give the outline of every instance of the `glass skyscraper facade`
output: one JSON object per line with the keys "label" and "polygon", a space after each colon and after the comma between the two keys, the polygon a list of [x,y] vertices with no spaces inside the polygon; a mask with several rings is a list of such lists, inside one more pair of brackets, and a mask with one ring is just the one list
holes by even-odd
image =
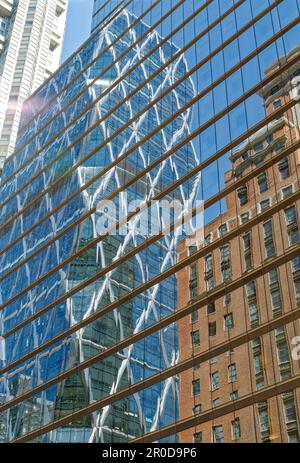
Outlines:
{"label": "glass skyscraper facade", "polygon": [[59,67],[65,28],[68,4],[68,0],[0,0],[0,7],[0,133],[0,176],[5,158],[13,153],[15,147],[23,102]]}
{"label": "glass skyscraper facade", "polygon": [[[282,442],[299,440],[300,385],[299,324],[299,172],[300,0],[109,0],[95,2],[91,38],[25,103],[15,152],[6,162],[0,189],[0,440],[14,442]],[[204,211],[202,242],[184,234],[176,220],[167,232],[160,200],[177,201],[190,213],[196,213],[196,200],[201,200]],[[143,211],[155,210],[160,232],[150,233],[141,226]]]}
{"label": "glass skyscraper facade", "polygon": [[[190,110],[182,111],[174,119],[172,115],[194,97],[194,88],[191,79],[184,80],[172,93],[167,90],[187,72],[187,62],[180,52],[173,66],[159,70],[179,49],[170,41],[165,42],[156,30],[148,34],[149,26],[125,9],[104,27],[26,103],[16,153],[6,162],[1,194],[2,199],[1,221],[7,227],[3,235],[2,259],[3,267],[1,320],[4,333],[2,371],[6,370],[1,385],[2,401],[21,396],[25,390],[33,390],[67,370],[88,361],[98,354],[174,312],[177,305],[176,279],[172,274],[162,287],[158,284],[131,300],[118,303],[138,287],[168,268],[176,261],[177,232],[171,233],[136,253],[132,251],[148,239],[139,230],[136,216],[129,221],[126,234],[116,233],[101,238],[97,232],[98,220],[109,218],[111,205],[101,211],[98,204],[110,198],[120,220],[129,215],[132,201],[143,203],[154,198],[198,163],[194,147],[190,142],[162,164],[157,160],[163,152],[171,149],[189,134]],[[39,393],[35,391],[29,400],[6,411],[2,416],[2,439],[11,440],[42,426],[64,418],[68,415],[175,364],[178,353],[177,328],[174,324],[164,329],[78,372]],[[178,419],[178,378],[158,383],[141,394],[133,395],[107,407],[104,412],[81,418],[40,438],[44,442],[117,442],[126,440]],[[161,198],[180,199],[181,203],[195,199],[197,181],[192,180]],[[110,304],[116,306],[111,312],[100,314]],[[140,143],[152,131],[156,132],[147,141]],[[16,287],[12,284],[16,279],[21,282]],[[17,258],[22,247],[22,259]],[[134,65],[140,60],[144,63],[138,66]],[[123,33],[122,40],[114,42]],[[164,92],[164,98],[156,97]]]}

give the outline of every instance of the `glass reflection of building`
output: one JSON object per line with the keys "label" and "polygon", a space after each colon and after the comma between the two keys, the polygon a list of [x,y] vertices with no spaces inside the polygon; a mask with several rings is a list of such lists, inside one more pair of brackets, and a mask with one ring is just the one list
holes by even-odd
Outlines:
{"label": "glass reflection of building", "polygon": [[[96,0],[91,40],[25,104],[17,152],[8,162],[0,193],[2,197],[0,234],[1,290],[0,312],[3,403],[0,407],[2,435],[16,441],[133,440],[140,443],[165,440],[235,442],[298,440],[299,428],[299,360],[292,358],[292,341],[299,333],[299,258],[298,228],[299,204],[299,140],[296,121],[299,105],[297,90],[297,81],[300,11],[300,0],[154,0]],[[129,232],[122,243],[127,244],[115,260],[121,242],[115,236],[92,240],[99,214],[94,208],[101,199],[112,196],[117,209],[123,204],[116,191],[125,188],[135,200],[150,195],[193,199],[193,189],[200,176],[204,202],[205,246],[184,248],[180,262],[176,262],[174,237],[137,236],[134,242]],[[277,223],[272,247],[270,220]],[[119,15],[126,5],[131,21]],[[90,298],[101,288],[101,298]],[[111,51],[101,42],[105,36]],[[277,288],[283,278],[287,285]]]}
{"label": "glass reflection of building", "polygon": [[[158,163],[136,182],[135,177],[189,134],[190,108],[172,119],[172,114],[195,96],[191,79],[184,80],[172,93],[166,90],[188,71],[184,55],[180,53],[174,64],[151,76],[179,50],[171,41],[164,41],[154,29],[148,34],[148,26],[125,9],[85,45],[43,86],[25,104],[16,153],[5,164],[0,195],[3,203],[0,212],[2,244],[1,265],[1,316],[2,353],[1,372],[6,371],[0,382],[1,402],[9,402],[73,367],[77,366],[173,312],[177,304],[176,278],[172,274],[163,285],[158,284],[67,336],[63,334],[69,328],[93,316],[176,262],[177,232],[171,233],[109,271],[102,270],[144,242],[146,238],[138,230],[137,217],[131,218],[126,236],[115,234],[99,240],[96,221],[101,217],[95,209],[101,200],[111,196],[118,214],[129,215],[128,205],[133,200],[142,202],[152,198],[198,163],[192,143],[187,144],[164,162]],[[61,419],[174,364],[178,354],[177,327],[173,324],[66,378],[18,403],[1,414],[0,435],[1,441],[11,441],[39,427]],[[104,408],[101,412],[85,415],[38,438],[41,442],[123,442],[178,419],[178,379],[174,377]],[[191,201],[195,198],[194,181],[190,181],[165,197],[170,200]],[[169,123],[142,143],[138,142],[168,119]],[[151,107],[151,102],[164,91],[166,95]],[[110,47],[115,38],[128,29],[122,39]],[[128,197],[115,194],[123,185]],[[136,37],[145,37],[135,46]],[[129,50],[125,58],[118,59],[121,54]],[[143,65],[134,67],[140,59]],[[38,348],[49,343],[49,348]]]}
{"label": "glass reflection of building", "polygon": [[23,102],[59,67],[60,62],[67,14],[68,2],[64,0],[0,0],[0,102],[0,176],[5,158],[13,153],[15,147]]}
{"label": "glass reflection of building", "polygon": [[[285,201],[299,190],[300,142],[300,131],[299,104],[296,96],[300,94],[300,47],[294,47],[284,58],[267,66],[264,75],[269,80],[259,93],[268,117],[296,98],[293,106],[257,131],[231,152],[229,159],[231,167],[224,173],[224,184],[228,191],[223,212],[205,224],[205,247],[239,227],[242,231],[194,263],[180,272],[178,289],[180,309],[185,308],[187,300],[194,301],[203,294],[242,278],[260,265],[267,265],[268,261],[300,243],[299,203],[292,200],[280,211],[266,218],[262,218],[256,226],[250,224],[257,214],[266,214],[270,208],[275,206],[277,199]],[[298,330],[292,323],[280,324],[268,333],[258,330],[268,320],[280,319],[285,313],[299,307],[299,255],[284,266],[274,267],[264,277],[264,272],[257,278],[247,281],[237,289],[227,290],[223,296],[207,304],[202,311],[195,311],[190,317],[179,320],[179,342],[181,358],[190,358],[229,340],[242,333],[257,329],[258,335],[252,340],[217,356],[180,376],[180,414],[181,418],[206,411],[230,401],[234,404],[236,400],[277,382],[288,380],[299,373],[299,362],[292,362],[292,341]],[[180,436],[180,442],[292,442],[300,442],[300,388],[292,388],[282,394],[243,408],[215,418],[213,412],[206,422],[196,427],[187,429]],[[182,259],[192,250],[183,240],[179,247]],[[287,66],[283,72],[276,76],[280,66]],[[190,331],[190,343],[186,341],[187,331]]]}

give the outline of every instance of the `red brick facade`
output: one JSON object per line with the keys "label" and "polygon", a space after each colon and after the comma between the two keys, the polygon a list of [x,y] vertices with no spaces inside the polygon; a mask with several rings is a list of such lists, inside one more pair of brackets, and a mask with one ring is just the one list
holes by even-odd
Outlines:
{"label": "red brick facade", "polygon": [[[300,334],[300,324],[297,320],[237,348],[180,375],[180,420],[234,400],[233,392],[239,398],[300,373],[300,362],[292,359],[292,339]],[[179,322],[180,359],[184,360],[195,354],[205,351],[298,307],[300,303],[299,267],[295,263],[290,262],[279,267],[277,272],[267,273],[248,284],[215,301],[214,308],[202,307],[193,317],[187,317]],[[290,204],[296,209],[284,209],[272,215],[268,220],[250,227],[248,231],[226,243],[223,251],[219,248],[196,262],[196,267],[186,267],[178,273],[179,310],[185,307],[193,300],[214,288],[235,281],[276,256],[280,256],[297,242],[300,224],[300,202]],[[218,440],[225,442],[292,442],[300,439],[300,390],[296,389],[289,395],[278,395],[264,403],[254,405],[210,421],[181,433],[181,442],[212,442]],[[300,150],[295,150],[289,156],[271,165],[261,174],[244,183],[244,189],[237,189],[227,195],[222,204],[223,213],[205,225],[206,244],[220,238],[219,226],[227,224],[226,234],[247,220],[245,213],[250,220],[298,190],[300,178]],[[262,129],[231,153],[230,161],[232,168],[226,172],[224,182],[220,189],[228,187],[279,153],[299,139],[300,107],[298,103],[282,117]],[[300,63],[291,67],[288,75],[283,75],[270,83],[261,93],[267,115],[286,103],[300,87]],[[180,259],[186,258],[190,251],[184,241],[180,244]],[[200,378],[200,393],[193,396],[193,382]],[[212,374],[217,379],[219,373],[219,386],[212,390]],[[276,71],[276,65],[267,70],[266,75]],[[217,437],[213,437],[213,428],[217,426],[223,426],[215,429]],[[192,342],[192,332],[194,332],[194,346]],[[228,367],[232,375],[230,381]],[[292,221],[296,212],[296,221]]]}

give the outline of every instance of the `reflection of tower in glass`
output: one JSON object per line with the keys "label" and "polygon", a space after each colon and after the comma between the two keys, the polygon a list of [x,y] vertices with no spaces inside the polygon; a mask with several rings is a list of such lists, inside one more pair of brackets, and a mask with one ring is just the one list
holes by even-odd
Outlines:
{"label": "reflection of tower in glass", "polygon": [[[0,195],[3,201],[16,192],[15,197],[0,209],[0,222],[5,223],[16,213],[17,217],[3,232],[1,250],[23,233],[23,237],[0,257],[0,276],[18,264],[15,256],[25,258],[46,244],[45,249],[36,255],[34,266],[30,260],[6,278],[1,287],[2,305],[32,283],[32,288],[6,305],[0,316],[1,333],[5,338],[6,359],[0,364],[4,367],[120,298],[175,263],[177,258],[176,250],[179,237],[176,233],[165,236],[101,277],[95,277],[96,273],[142,243],[146,238],[138,233],[134,219],[126,236],[110,236],[77,254],[96,237],[97,213],[92,214],[64,233],[62,231],[127,182],[187,136],[191,117],[190,109],[173,118],[172,114],[194,96],[192,80],[186,80],[164,96],[152,107],[146,108],[158,95],[165,91],[187,71],[187,65],[183,55],[151,79],[147,79],[179,49],[168,41],[159,47],[135,70],[130,72],[131,67],[159,44],[162,39],[156,31],[146,34],[148,26],[140,21],[113,47],[106,50],[111,41],[132,23],[133,16],[125,10],[90,41],[39,90],[27,103],[17,147],[18,153],[6,162]],[[11,440],[45,424],[64,417],[174,364],[178,356],[177,327],[172,325],[45,390],[2,414],[1,440]],[[5,402],[101,352],[170,314],[177,309],[176,276],[172,276],[157,285],[41,352],[22,363],[0,381],[1,400]],[[38,439],[45,441],[84,441],[119,442],[174,422],[178,417],[178,383],[176,378],[170,378],[90,415],[84,416]],[[197,158],[192,144],[188,143],[126,189],[128,200],[145,200],[153,197],[197,164]],[[166,198],[192,203],[196,193],[195,182],[190,180]],[[36,313],[77,286],[78,290],[70,297],[34,319]],[[145,137],[145,141],[114,168],[101,175],[97,175]],[[17,324],[33,316],[34,320],[11,335],[5,334]],[[56,265],[69,258],[68,264],[34,284]],[[127,212],[124,197],[117,195],[113,201],[118,211],[121,207]],[[15,191],[35,175],[38,176],[20,194]],[[147,135],[169,118],[170,122],[147,139]],[[90,153],[89,158],[69,174],[69,169]],[[84,92],[76,101],[60,111],[80,90]],[[63,128],[84,109],[83,115],[65,130]],[[123,130],[104,145],[105,141],[123,125]],[[69,199],[82,185],[88,186],[73,199]],[[145,32],[145,39],[132,47],[133,42]],[[62,204],[61,208],[43,221],[45,215]],[[110,69],[99,79],[93,80],[112,63]],[[120,107],[107,117],[108,112],[122,100]],[[96,62],[87,70],[79,74],[94,58]],[[118,78],[120,83],[102,97]],[[56,118],[43,130],[44,125],[57,113]],[[117,59],[125,49],[129,51],[123,59]],[[126,126],[127,122],[139,113],[137,119]],[[46,168],[46,175],[38,175],[42,168]],[[65,153],[57,161],[53,160],[61,152]],[[31,232],[25,233],[33,224],[37,225]],[[18,288],[12,282],[17,279],[21,284]],[[55,242],[50,241],[59,233],[60,237]],[[62,90],[72,78],[72,85]],[[48,188],[59,179],[54,189]],[[4,181],[15,172],[11,180]],[[46,104],[41,113],[36,112]],[[89,108],[98,97],[98,102]],[[82,136],[88,128],[89,134]]]}
{"label": "reflection of tower in glass", "polygon": [[[286,149],[299,140],[299,102],[252,135],[230,153],[231,169],[226,172],[224,187],[230,187],[276,156],[280,156],[280,161],[270,165],[257,175],[226,195],[226,211],[221,215],[217,209],[216,217],[205,226],[205,244],[208,245],[267,210],[278,201],[288,198],[299,189],[300,150],[296,149],[286,156],[280,155]],[[286,380],[299,373],[299,365],[292,361],[289,347],[295,334],[294,328],[291,323],[271,331],[269,336],[259,336],[252,341],[202,363],[200,367],[180,375],[180,418],[185,418],[234,401],[270,385],[275,377],[277,382]],[[181,360],[205,351],[259,326],[270,319],[275,319],[299,306],[300,296],[300,261],[299,257],[287,264],[271,271],[203,307],[197,312],[179,321],[179,343]],[[266,264],[269,260],[282,252],[281,232],[283,236],[283,245],[285,249],[300,243],[299,214],[299,204],[293,202],[281,212],[276,212],[257,226],[250,226],[236,237],[181,271],[178,278],[179,309],[185,307],[189,302],[222,286],[238,280],[257,267]],[[214,419],[214,410],[206,423],[182,432],[180,436],[180,442],[300,442],[300,431],[296,416],[300,414],[298,388],[287,393]],[[259,94],[268,116],[300,95],[300,50],[299,46],[265,70],[265,78],[275,74],[279,67],[293,60],[293,64],[262,88]],[[179,249],[183,259],[189,250],[181,241]],[[191,342],[187,343],[187,331],[191,336]]]}
{"label": "reflection of tower in glass", "polygon": [[68,5],[68,0],[0,0],[0,177],[5,158],[13,153],[16,141],[23,103],[58,67],[60,63]]}

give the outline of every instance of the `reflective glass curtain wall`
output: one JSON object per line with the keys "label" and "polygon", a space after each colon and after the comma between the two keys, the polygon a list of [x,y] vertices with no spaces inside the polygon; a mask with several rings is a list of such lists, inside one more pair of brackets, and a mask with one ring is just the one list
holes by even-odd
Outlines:
{"label": "reflective glass curtain wall", "polygon": [[[0,319],[1,338],[0,433],[2,441],[25,442],[149,442],[153,441],[280,442],[299,440],[300,363],[293,349],[299,335],[299,168],[300,2],[296,0],[151,0],[95,1],[91,38],[25,103],[16,151],[6,162],[0,192],[0,278],[1,282]],[[191,213],[196,199],[204,201],[204,243],[190,246],[176,221],[167,234],[144,234],[139,227],[141,208],[149,210],[154,199],[179,200]],[[127,234],[99,235],[99,220],[110,222],[113,208],[120,213],[116,222],[128,221]],[[127,198],[138,202],[128,208]]]}
{"label": "reflective glass curtain wall", "polygon": [[[116,343],[174,312],[177,302],[176,278],[170,275],[166,286],[156,285],[135,299],[102,316],[101,310],[176,262],[177,233],[172,233],[123,262],[113,270],[106,272],[106,266],[128,254],[146,240],[132,219],[125,237],[114,233],[104,239],[98,236],[99,203],[110,197],[120,217],[128,215],[133,201],[142,203],[159,194],[164,188],[198,164],[195,150],[191,142],[162,165],[157,160],[163,151],[173,147],[189,134],[190,110],[186,110],[173,119],[173,114],[195,95],[191,79],[184,80],[173,93],[167,90],[188,71],[185,57],[180,53],[173,68],[160,69],[179,49],[170,41],[164,41],[156,30],[148,31],[150,26],[125,9],[113,18],[43,87],[26,104],[18,148],[14,157],[7,162],[2,190],[4,201],[1,210],[1,218],[7,239],[2,255],[5,270],[2,274],[3,368],[7,371],[1,384],[3,400],[22,395],[24,388],[32,390]],[[177,327],[173,325],[121,351],[85,371],[57,384],[7,412],[3,416],[3,440],[10,440],[36,428],[62,418],[106,396],[174,364],[178,355]],[[42,442],[125,441],[153,428],[176,420],[178,416],[178,379],[174,378],[153,386],[148,392],[123,400],[91,418],[83,418],[42,438]],[[196,182],[192,181],[168,196],[186,202],[194,199]],[[158,132],[142,145],[135,146],[154,129]],[[152,106],[153,99],[162,92],[167,93],[163,100]],[[162,130],[157,130],[167,118],[171,122]],[[138,44],[133,43],[138,36],[142,38]],[[30,357],[24,364],[23,359],[28,353]],[[118,58],[126,50],[126,58]],[[103,217],[110,214],[103,208]],[[87,325],[89,317],[96,319]],[[24,252],[18,257],[21,245]],[[17,287],[11,283],[17,278]]]}

